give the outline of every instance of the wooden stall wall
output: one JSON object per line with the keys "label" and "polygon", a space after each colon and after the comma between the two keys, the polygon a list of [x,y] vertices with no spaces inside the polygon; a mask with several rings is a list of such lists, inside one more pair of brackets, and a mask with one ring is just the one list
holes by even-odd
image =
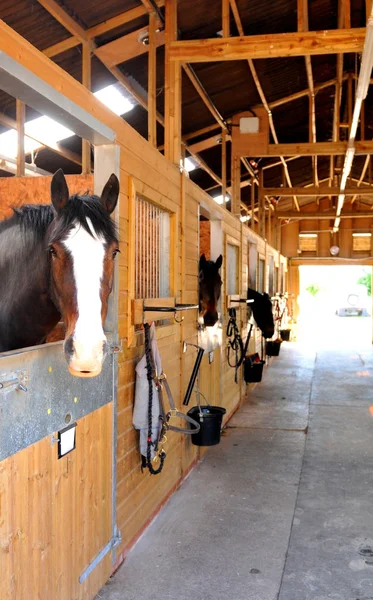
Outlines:
{"label": "wooden stall wall", "polygon": [[[171,294],[181,303],[198,303],[199,219],[200,206],[202,202],[220,215],[222,226],[224,255],[222,302],[224,322],[226,326],[226,273],[227,243],[234,243],[238,249],[238,292],[246,295],[247,282],[247,240],[249,236],[256,240],[264,257],[267,250],[265,242],[215,202],[174,165],[169,162],[125,122],[107,109],[86,89],[29,44],[22,41],[22,61],[32,72],[54,87],[64,90],[66,96],[116,132],[116,145],[120,151],[120,175],[121,195],[120,202],[119,311],[118,330],[122,348],[118,358],[118,397],[117,480],[117,524],[122,534],[122,544],[117,550],[117,564],[123,559],[131,546],[198,458],[199,454],[189,438],[172,432],[168,436],[166,461],[162,475],[150,476],[148,472],[141,473],[138,434],[131,426],[135,384],[135,367],[143,352],[143,331],[135,331],[133,316],[135,250],[135,198],[137,194],[171,213],[174,229],[171,238],[172,257],[171,264]],[[157,327],[157,338],[162,358],[163,368],[168,378],[177,408],[181,406],[196,354],[190,347],[184,355],[182,351],[183,339],[197,344],[197,311],[185,312],[183,324],[173,322]],[[221,386],[216,386],[220,396],[215,402],[227,408],[227,417],[238,407],[244,390],[243,385],[234,383],[234,370],[227,366],[224,337],[221,364]],[[19,52],[19,37],[13,33],[15,40],[8,44],[8,51],[17,59]],[[100,567],[90,577],[103,584],[107,576],[106,567]],[[67,592],[62,600],[75,598],[74,593]],[[79,497],[78,493],[69,498],[73,505]],[[91,537],[98,540],[98,533],[93,527]],[[27,600],[38,596],[28,594],[19,600]],[[88,591],[84,600],[90,600],[93,596]],[[21,477],[28,477],[28,466]],[[216,376],[210,375],[210,381],[216,382]],[[6,466],[5,477],[10,477]]]}

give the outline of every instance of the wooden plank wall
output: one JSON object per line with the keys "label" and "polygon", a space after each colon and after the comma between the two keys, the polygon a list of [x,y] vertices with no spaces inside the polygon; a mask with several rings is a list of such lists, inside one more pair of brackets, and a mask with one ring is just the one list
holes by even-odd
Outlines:
{"label": "wooden plank wall", "polygon": [[85,600],[93,598],[113,570],[109,554],[84,583],[79,585],[79,576],[111,538],[111,492],[112,402],[78,421],[76,432],[76,450],[58,460],[57,445],[51,445],[51,435],[0,463],[0,600]]}
{"label": "wooden plank wall", "polygon": [[[265,257],[270,250],[257,235],[217,204],[174,165],[169,162],[125,122],[107,109],[86,89],[24,41],[23,61],[29,68],[51,85],[64,90],[65,95],[115,131],[117,144],[120,150],[120,225],[121,253],[119,259],[119,315],[118,328],[123,347],[119,357],[118,393],[117,498],[117,522],[122,535],[122,543],[117,552],[118,563],[124,558],[128,550],[198,458],[199,454],[187,436],[170,433],[168,437],[166,465],[161,475],[155,477],[141,472],[138,445],[138,433],[132,428],[132,414],[135,379],[135,366],[143,351],[143,333],[135,331],[132,325],[131,300],[133,296],[134,266],[134,206],[133,201],[135,192],[173,213],[175,228],[171,243],[174,253],[172,272],[173,293],[178,300],[185,303],[198,303],[199,218],[200,204],[210,207],[212,212],[218,213],[222,223],[224,255],[226,259],[226,235],[235,240],[239,247],[239,292],[245,294],[247,286],[247,239],[252,239],[261,246],[261,252]],[[182,354],[182,340],[197,343],[196,313],[186,312],[183,324],[170,323],[157,329],[157,337],[162,357],[164,371],[168,375],[176,405],[180,408],[195,359],[195,353],[190,348],[186,354]],[[237,408],[243,396],[244,387],[233,383],[234,371],[226,366],[225,340],[218,374],[219,361],[215,360],[208,379],[215,387],[214,398],[220,390],[216,377],[222,373],[222,397],[217,400],[227,408],[227,416]],[[95,571],[91,578],[103,584],[108,574],[105,566]],[[4,479],[9,482],[9,467],[2,465]],[[36,593],[20,596],[19,600],[39,598]],[[98,526],[91,529],[91,537],[99,540]],[[69,589],[62,600],[77,598]],[[79,497],[74,491],[69,499],[73,506]],[[23,478],[28,479],[29,467],[24,465]],[[92,599],[93,584],[92,591],[84,595],[85,600]],[[41,72],[36,66],[40,60],[44,64]],[[226,291],[224,282],[222,291],[223,305]],[[41,526],[38,518],[35,527]],[[25,453],[23,460],[29,463]],[[75,559],[70,555],[70,563]],[[36,52],[37,60],[32,59]]]}

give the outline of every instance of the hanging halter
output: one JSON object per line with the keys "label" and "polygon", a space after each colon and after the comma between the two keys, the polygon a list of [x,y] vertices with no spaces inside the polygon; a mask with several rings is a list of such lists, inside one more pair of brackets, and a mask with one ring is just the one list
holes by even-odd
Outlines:
{"label": "hanging halter", "polygon": [[[169,430],[189,435],[197,433],[200,429],[200,425],[195,420],[176,409],[168,382],[165,374],[163,373],[158,376],[156,372],[151,349],[150,332],[150,328],[149,324],[144,324],[145,336],[145,350],[147,377],[149,387],[148,406],[148,423],[147,454],[142,466],[148,468],[149,472],[153,475],[159,474],[163,469],[166,453],[163,447],[167,440],[166,433]],[[153,396],[153,381],[155,384],[158,392],[160,409],[160,424],[158,438],[154,443],[152,440],[152,433],[153,427],[152,418]],[[189,423],[192,427],[181,428],[170,424],[171,417],[177,417]],[[171,409],[165,414],[163,399],[163,388],[165,389]],[[153,460],[151,457],[153,445],[155,453]],[[153,463],[159,463],[158,467],[154,468]]]}

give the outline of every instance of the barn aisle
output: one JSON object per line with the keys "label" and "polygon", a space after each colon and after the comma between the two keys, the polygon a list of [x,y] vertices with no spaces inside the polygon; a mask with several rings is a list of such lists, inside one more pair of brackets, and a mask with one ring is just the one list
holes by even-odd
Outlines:
{"label": "barn aisle", "polygon": [[373,598],[373,419],[369,409],[372,402],[371,379],[373,368],[373,356],[371,345],[359,350],[323,348],[316,352],[299,344],[283,344],[281,354],[265,372],[264,381],[251,392],[248,401],[231,420],[220,445],[210,450],[204,460],[175,494],[117,572],[96,598],[104,600],[149,600],[159,596],[171,600],[299,600],[353,600]]}

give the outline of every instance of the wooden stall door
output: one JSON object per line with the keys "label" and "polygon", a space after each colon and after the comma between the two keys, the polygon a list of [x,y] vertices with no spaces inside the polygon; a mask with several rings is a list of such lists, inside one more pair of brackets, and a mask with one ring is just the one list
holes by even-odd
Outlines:
{"label": "wooden stall door", "polygon": [[0,462],[0,600],[87,600],[92,598],[112,573],[111,553],[100,563],[83,584],[78,583],[80,575],[111,538],[111,501],[112,402],[77,421],[75,450],[59,460],[56,444],[52,444],[49,436]]}

